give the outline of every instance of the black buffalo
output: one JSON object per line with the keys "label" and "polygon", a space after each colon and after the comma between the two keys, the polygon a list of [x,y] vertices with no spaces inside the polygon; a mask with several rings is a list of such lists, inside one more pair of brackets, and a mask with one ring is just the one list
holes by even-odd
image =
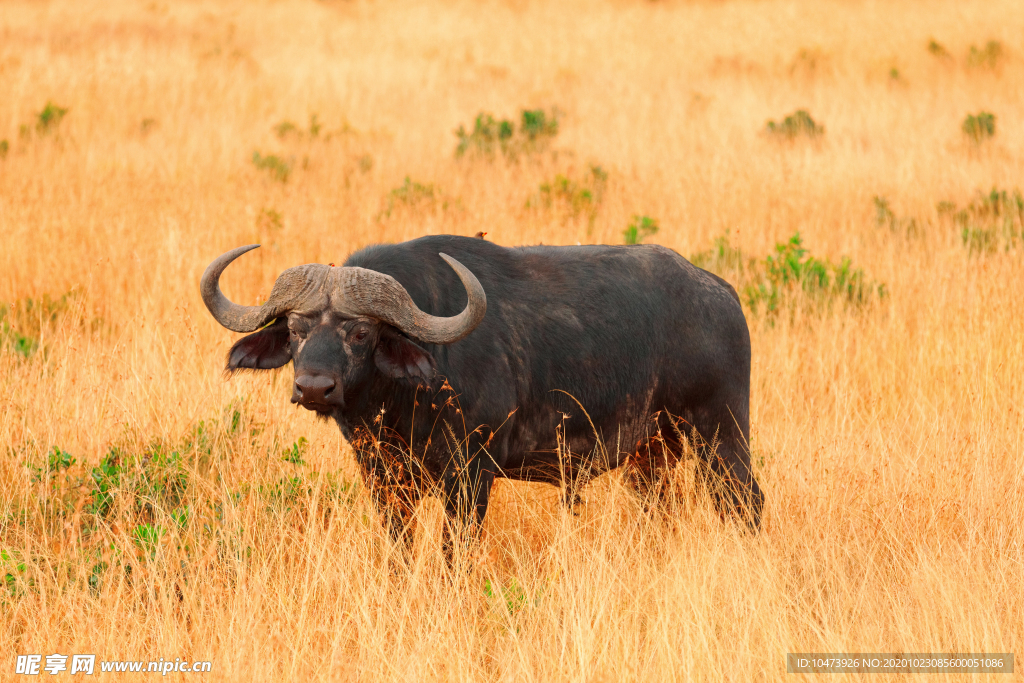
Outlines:
{"label": "black buffalo", "polygon": [[396,538],[409,540],[411,516],[421,496],[432,489],[442,493],[449,518],[474,524],[484,518],[495,477],[545,482],[562,487],[568,501],[576,500],[576,490],[593,477],[624,464],[629,466],[629,480],[642,492],[653,492],[688,441],[701,457],[719,512],[735,512],[753,529],[760,525],[763,496],[750,468],[748,441],[751,344],[738,296],[729,284],[661,246],[544,246],[505,248],[477,238],[430,236],[398,244],[370,246],[352,255],[342,268],[312,263],[284,271],[263,306],[241,306],[228,301],[219,290],[219,277],[230,262],[258,245],[236,248],[213,261],[201,279],[205,305],[222,325],[237,332],[255,332],[237,341],[228,353],[227,370],[280,368],[292,360],[295,371],[293,402],[335,421],[354,448],[364,479]]}

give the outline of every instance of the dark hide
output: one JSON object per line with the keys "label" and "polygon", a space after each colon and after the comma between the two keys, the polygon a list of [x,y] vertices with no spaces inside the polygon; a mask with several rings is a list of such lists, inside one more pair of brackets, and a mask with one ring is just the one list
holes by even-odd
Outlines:
{"label": "dark hide", "polygon": [[730,285],[661,246],[502,247],[484,240],[453,236],[431,236],[399,244],[373,246],[353,254],[346,263],[396,277],[423,311],[440,316],[457,315],[467,304],[466,290],[438,252],[449,254],[475,273],[487,294],[487,314],[467,338],[446,346],[420,344],[390,326],[369,318],[289,317],[292,332],[285,346],[281,320],[235,344],[229,356],[229,369],[278,367],[294,357],[296,376],[327,376],[340,388],[309,408],[335,420],[354,447],[368,484],[397,536],[406,532],[419,495],[436,485],[441,488],[449,514],[467,521],[483,519],[494,477],[547,482],[566,487],[567,500],[575,500],[577,488],[595,476],[630,462],[632,482],[646,491],[679,456],[682,432],[703,458],[720,511],[737,514],[755,529],[760,525],[763,496],[751,472],[748,451],[750,338],[738,297]]}

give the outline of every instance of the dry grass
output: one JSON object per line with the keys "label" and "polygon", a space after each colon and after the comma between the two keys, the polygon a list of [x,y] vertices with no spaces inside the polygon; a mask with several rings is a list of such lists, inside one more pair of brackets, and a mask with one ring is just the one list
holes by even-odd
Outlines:
{"label": "dry grass", "polygon": [[[1024,20],[1018,1],[867,3],[839,2],[299,2],[261,3],[4,3],[0,8],[0,137],[10,144],[0,163],[0,301],[9,302],[0,355],[0,545],[4,551],[0,678],[13,672],[14,653],[96,653],[102,658],[212,660],[211,680],[755,680],[784,678],[788,651],[1021,651],[1024,640],[1024,425],[1019,378],[1024,376],[1024,246],[971,255],[955,222],[935,212],[941,199],[965,206],[978,190],[1021,186],[1024,166]],[[593,486],[580,518],[559,511],[552,489],[500,483],[474,572],[445,579],[437,548],[438,506],[427,504],[415,564],[400,570],[361,492],[336,484],[355,479],[351,454],[338,433],[288,404],[290,372],[224,381],[221,370],[229,339],[199,302],[197,282],[208,260],[230,247],[259,240],[266,246],[227,273],[224,287],[234,299],[253,303],[285,266],[336,261],[362,245],[435,233],[487,233],[499,244],[618,242],[633,213],[659,219],[658,241],[688,255],[724,233],[749,256],[763,256],[798,230],[816,257],[849,257],[889,294],[867,306],[750,315],[754,352],[752,448],[767,499],[765,533],[753,538],[718,520],[684,485],[674,526],[650,521],[611,477]],[[562,127],[550,151],[513,160],[454,158],[455,130],[482,110],[513,118],[522,107],[558,107]],[[609,171],[606,193],[594,212],[524,207],[541,183],[562,174],[581,179],[592,162]],[[96,515],[93,470],[115,445],[127,471],[185,481],[179,492],[158,489],[159,479],[127,481],[106,516]],[[804,107],[826,128],[818,140],[773,141],[764,123]],[[995,112],[996,137],[975,145],[959,129],[966,114]],[[384,209],[405,177],[435,188],[435,197]],[[54,446],[78,459],[72,468],[32,481]],[[292,163],[287,183],[253,166],[254,150]],[[319,135],[277,137],[271,127],[287,119],[305,130],[313,113],[324,126]],[[36,130],[37,116],[48,100],[70,110],[50,131]],[[1003,43],[996,65],[968,64],[970,46]],[[900,222],[895,229],[875,222],[874,196],[887,196]],[[284,464],[280,452],[304,435],[306,465]],[[25,302],[73,292],[49,317]],[[294,475],[304,482],[299,492],[275,497],[271,487]],[[164,530],[151,556],[137,524]],[[183,454],[180,466],[159,463],[158,442]],[[927,52],[932,36],[946,46],[948,58]],[[189,508],[184,527],[168,516]],[[207,437],[188,440],[202,419]]]}

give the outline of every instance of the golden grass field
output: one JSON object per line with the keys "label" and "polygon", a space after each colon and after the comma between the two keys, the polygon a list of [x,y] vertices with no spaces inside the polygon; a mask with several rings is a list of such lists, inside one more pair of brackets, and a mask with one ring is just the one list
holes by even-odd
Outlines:
{"label": "golden grass field", "polygon": [[[104,659],[212,661],[204,680],[535,681],[775,680],[787,678],[786,652],[1018,652],[1024,648],[1024,335],[1021,216],[982,201],[994,189],[1024,188],[1024,23],[1019,0],[920,2],[677,1],[281,2],[5,2],[0,5],[0,200],[0,575],[0,679],[14,678],[15,654],[93,653]],[[751,456],[766,496],[764,530],[756,537],[720,520],[681,467],[673,524],[644,514],[613,473],[588,487],[579,517],[563,511],[554,488],[500,482],[469,572],[448,572],[439,552],[441,506],[427,501],[412,565],[403,568],[358,484],[353,456],[336,428],[289,404],[291,370],[225,379],[221,370],[233,335],[217,325],[199,300],[198,277],[213,257],[240,244],[265,245],[227,271],[224,291],[237,302],[255,304],[286,266],[338,261],[364,245],[439,233],[486,233],[500,245],[618,243],[634,214],[657,219],[656,241],[690,257],[725,235],[746,259],[761,259],[798,232],[811,255],[837,263],[845,256],[886,294],[863,303],[818,305],[796,290],[778,315],[747,309],[753,344]],[[455,129],[485,111],[517,122],[523,108],[557,112],[560,132],[545,147],[516,155],[455,155]],[[801,108],[825,133],[779,140],[765,125]],[[592,163],[608,173],[599,198],[541,194],[542,183],[587,184]],[[996,135],[975,143],[961,131],[966,115],[993,112]],[[285,182],[253,164],[254,151],[290,165]],[[1015,676],[941,675],[927,680],[1009,680]],[[721,271],[742,290],[746,273],[734,265]],[[951,201],[961,218],[935,207]]]}

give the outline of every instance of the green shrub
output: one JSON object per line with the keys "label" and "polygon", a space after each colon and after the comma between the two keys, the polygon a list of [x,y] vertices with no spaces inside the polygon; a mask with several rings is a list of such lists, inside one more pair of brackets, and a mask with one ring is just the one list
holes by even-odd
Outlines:
{"label": "green shrub", "polygon": [[461,209],[461,201],[457,198],[453,198],[445,194],[441,188],[433,184],[416,182],[406,175],[401,185],[393,189],[384,196],[381,209],[375,217],[377,221],[389,218],[396,212],[400,214],[413,212],[419,215],[426,213],[436,214]]}
{"label": "green shrub", "polygon": [[[51,329],[73,312],[83,313],[76,305],[83,296],[80,289],[73,289],[55,297],[47,293],[37,299],[29,297],[10,304],[0,304],[0,352],[12,351],[26,359],[40,349],[40,340],[44,332]],[[98,317],[88,322],[88,327],[95,330],[103,323]],[[87,325],[87,318],[82,314],[74,323],[81,325]]]}
{"label": "green shrub", "polygon": [[945,59],[950,58],[950,54],[947,49],[933,38],[930,38],[927,46],[928,52],[933,56]]}
{"label": "green shrub", "polygon": [[[183,503],[190,481],[189,465],[196,455],[180,448],[175,448],[156,442],[140,453],[133,453],[122,447],[112,447],[90,473],[92,484],[90,512],[99,517],[106,517],[111,513],[116,500],[123,499],[131,506],[131,513],[152,519],[156,507],[167,510],[176,508]],[[199,431],[204,428],[200,422]]]}
{"label": "green shrub", "polygon": [[787,116],[780,122],[769,120],[766,126],[767,132],[771,135],[790,140],[800,137],[816,138],[824,133],[824,127],[816,123],[806,110],[801,109]]}
{"label": "green shrub", "polygon": [[23,592],[23,585],[31,583],[31,579],[27,579],[29,568],[27,564],[21,559],[21,555],[15,551],[9,551],[5,549],[0,549],[0,570],[3,574],[4,587],[7,589],[9,596],[14,597]]}
{"label": "green shrub", "polygon": [[141,552],[151,560],[155,560],[161,539],[166,533],[165,529],[161,526],[148,524],[139,524],[133,529],[132,536],[133,541]]}
{"label": "green shrub", "polygon": [[891,225],[897,220],[890,207],[888,200],[880,196],[875,196],[873,200],[875,208],[875,216],[876,224],[880,226],[887,224]]}
{"label": "green shrub", "polygon": [[274,179],[283,183],[287,181],[291,171],[291,164],[276,155],[261,155],[259,151],[253,151],[252,162],[257,169],[267,171]]}
{"label": "green shrub", "polygon": [[1011,251],[1024,244],[1024,196],[1019,189],[1011,191],[994,187],[990,192],[983,194],[979,193],[965,208],[958,210],[954,203],[948,201],[940,202],[937,208],[940,217],[951,220],[959,233],[963,245],[971,255]]}
{"label": "green shrub", "polygon": [[531,141],[535,141],[548,137],[553,137],[558,134],[559,124],[557,118],[553,113],[549,115],[542,110],[523,110],[521,113],[521,126],[520,131],[524,135]]}
{"label": "green shrub", "polygon": [[288,513],[314,496],[318,487],[322,496],[329,502],[339,502],[350,506],[354,500],[355,489],[352,484],[341,477],[332,473],[322,473],[314,471],[292,476],[285,476],[269,483],[260,484],[254,488],[245,484],[239,493],[240,497],[255,495],[267,511],[276,514]]}
{"label": "green shrub", "polygon": [[43,109],[37,114],[36,131],[41,135],[46,134],[55,130],[67,114],[69,110],[48,101]]}
{"label": "green shrub", "polygon": [[308,445],[308,443],[305,437],[300,437],[297,441],[283,451],[282,460],[295,466],[304,466],[306,463],[302,457]]}
{"label": "green shrub", "polygon": [[279,232],[283,227],[283,216],[279,211],[266,207],[262,207],[256,217],[256,227],[263,233],[269,233],[271,234]]}
{"label": "green shrub", "polygon": [[455,153],[458,158],[470,152],[485,156],[492,156],[497,153],[513,157],[521,153],[528,153],[543,150],[560,129],[556,109],[549,112],[538,110],[521,110],[519,131],[510,119],[496,119],[491,113],[481,112],[475,118],[472,131],[468,131],[462,124],[455,132],[458,142]]}
{"label": "green shrub", "polygon": [[[237,508],[246,503],[305,528],[312,510],[325,517],[340,506],[355,507],[357,489],[340,475],[310,471],[303,458],[308,443],[301,436],[287,448],[243,410],[245,405],[237,401],[226,406],[219,418],[198,422],[177,437],[141,442],[133,435],[109,446],[99,462],[83,463],[59,447],[36,448],[31,441],[6,448],[13,461],[22,460],[32,475],[29,485],[19,487],[8,502],[2,522],[7,533],[57,538],[69,531],[82,542],[81,580],[90,592],[99,593],[107,583],[116,584],[119,576],[130,576],[140,563],[155,563],[179,576],[188,572],[193,560],[239,562],[251,556],[255,542],[243,527]],[[19,598],[33,590],[32,574],[36,560],[7,549],[0,551],[0,573],[10,597],[0,595],[0,601]],[[222,479],[224,463],[250,449],[274,471],[261,473],[258,481],[231,483]]]}
{"label": "green shrub", "polygon": [[860,305],[885,296],[885,286],[868,280],[862,269],[855,268],[847,257],[837,263],[811,256],[803,245],[801,235],[797,233],[787,241],[776,244],[773,252],[763,259],[745,259],[738,248],[732,247],[725,236],[716,239],[712,249],[694,255],[690,260],[694,264],[737,282],[743,303],[755,314],[773,317],[784,311],[804,310],[824,313],[832,310],[836,305]]}
{"label": "green shrub", "polygon": [[995,116],[988,112],[982,111],[975,115],[968,115],[963,122],[961,128],[965,135],[974,143],[979,143],[994,136],[995,132]]}
{"label": "green shrub", "polygon": [[625,244],[630,245],[640,244],[647,237],[652,236],[658,232],[659,226],[656,220],[645,215],[634,215],[630,223],[623,233]]}
{"label": "green shrub", "polygon": [[743,258],[740,249],[730,246],[728,236],[720,236],[714,240],[712,248],[695,254],[688,259],[696,266],[718,274],[729,273],[742,273],[744,265]]}
{"label": "green shrub", "polygon": [[839,264],[811,256],[803,246],[801,236],[797,233],[787,241],[776,244],[775,253],[767,256],[753,281],[744,290],[748,305],[755,312],[762,309],[768,314],[776,314],[785,304],[787,299],[798,293],[802,294],[804,299],[814,306],[830,308],[834,302],[849,304],[863,304],[874,296],[884,296],[884,285],[878,285],[868,281],[862,269],[854,268],[849,258],[843,258]]}
{"label": "green shrub", "polygon": [[402,185],[394,189],[389,193],[389,197],[395,202],[399,202],[407,204],[415,204],[425,200],[431,200],[435,198],[436,192],[435,187],[431,184],[422,184],[415,181],[411,181],[410,177],[406,176]]}
{"label": "green shrub", "polygon": [[0,340],[5,348],[8,348],[24,358],[28,358],[34,354],[39,347],[39,343],[37,339],[27,336],[10,327],[6,322],[0,322]]}
{"label": "green shrub", "polygon": [[980,49],[973,45],[970,48],[967,58],[967,66],[974,68],[984,68],[993,69],[998,66],[1004,54],[1004,50],[1002,45],[999,41],[993,40],[989,40],[984,47]]}
{"label": "green shrub", "polygon": [[432,184],[425,184],[414,181],[407,175],[402,185],[391,190],[385,198],[383,208],[376,218],[390,217],[392,213],[400,209],[407,209],[420,211],[441,209],[446,211],[452,202],[444,196],[439,188]]}
{"label": "green shrub", "polygon": [[275,125],[272,129],[278,138],[284,139],[290,135],[296,135],[301,134],[300,128],[295,123],[285,120]]}
{"label": "green shrub", "polygon": [[484,583],[484,594],[490,601],[499,606],[509,616],[514,616],[528,605],[529,599],[525,591],[513,577],[505,587],[487,578]]}
{"label": "green shrub", "polygon": [[873,199],[875,211],[875,221],[878,226],[886,226],[894,233],[903,230],[907,236],[913,236],[918,234],[918,227],[917,220],[913,218],[900,219],[895,215],[890,206],[888,199],[881,196],[875,196]]}
{"label": "green shrub", "polygon": [[5,159],[9,151],[10,146],[8,140],[4,139],[0,141],[0,160]]}
{"label": "green shrub", "polygon": [[541,183],[537,192],[526,201],[527,208],[539,208],[561,212],[568,220],[585,216],[591,225],[596,218],[598,209],[603,200],[608,177],[607,173],[600,165],[590,165],[587,173],[576,177],[558,173],[552,180]]}
{"label": "green shrub", "polygon": [[279,139],[284,139],[290,137],[294,137],[301,138],[305,136],[312,138],[318,137],[323,127],[316,114],[311,114],[309,124],[307,131],[303,131],[300,126],[289,120],[285,120],[272,127],[273,131]]}
{"label": "green shrub", "polygon": [[[262,432],[262,427],[251,422],[236,405],[230,405],[219,420],[200,421],[178,440],[170,442],[156,440],[140,450],[124,445],[112,446],[96,466],[90,469],[86,481],[86,510],[98,519],[106,519],[116,514],[126,515],[144,527],[138,540],[148,547],[166,528],[160,526],[161,519],[181,529],[187,528],[195,516],[193,502],[198,494],[195,479],[197,473],[210,470],[213,460],[230,456],[232,440],[253,439]],[[254,491],[277,502],[294,503],[299,492],[309,493],[315,480],[326,477],[326,491],[332,495],[348,492],[350,485],[331,474],[322,475],[314,471],[302,476],[290,476],[271,484],[243,485],[236,495],[238,500]],[[283,462],[294,467],[305,467],[303,456],[309,444],[303,436],[286,449],[276,448]]]}
{"label": "green shrub", "polygon": [[480,112],[475,119],[473,129],[470,133],[461,124],[455,133],[458,139],[458,144],[456,150],[456,157],[461,156],[469,152],[475,152],[490,155],[499,149],[504,152],[507,144],[514,134],[514,124],[508,120],[497,120],[491,114]]}
{"label": "green shrub", "polygon": [[33,472],[31,480],[34,484],[48,479],[52,474],[56,474],[63,470],[67,470],[76,463],[76,459],[67,452],[55,446],[53,446],[47,457],[45,464],[41,467],[28,463],[29,469]]}
{"label": "green shrub", "polygon": [[120,483],[120,477],[121,469],[119,459],[119,454],[116,450],[112,450],[103,457],[97,466],[91,470],[90,475],[93,484],[90,497],[91,503],[88,508],[89,512],[100,517],[106,516],[109,511]]}

